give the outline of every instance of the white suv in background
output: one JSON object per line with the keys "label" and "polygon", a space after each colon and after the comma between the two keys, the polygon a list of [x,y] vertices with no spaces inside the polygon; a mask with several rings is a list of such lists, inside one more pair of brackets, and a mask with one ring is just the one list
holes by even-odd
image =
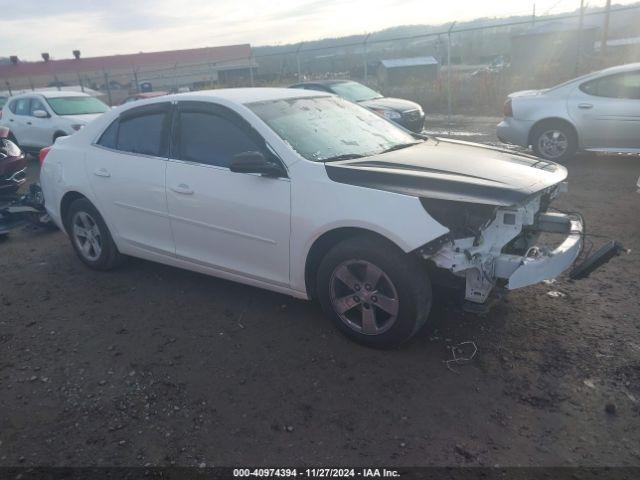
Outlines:
{"label": "white suv in background", "polygon": [[98,99],[82,92],[64,91],[46,91],[18,95],[10,98],[2,109],[0,125],[8,127],[12,133],[11,140],[18,144],[24,151],[37,151],[42,148],[53,144],[58,137],[69,135],[82,128],[89,122],[108,110],[108,106]]}

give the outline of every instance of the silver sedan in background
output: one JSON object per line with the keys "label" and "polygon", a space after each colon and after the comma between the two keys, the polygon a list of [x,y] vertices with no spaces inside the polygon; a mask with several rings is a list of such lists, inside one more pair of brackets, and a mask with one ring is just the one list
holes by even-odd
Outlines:
{"label": "silver sedan in background", "polygon": [[497,128],[497,135],[501,142],[532,148],[537,155],[546,159],[561,162],[571,157],[578,151],[621,153],[640,153],[640,62],[610,68],[574,79],[549,89],[523,91],[510,94],[504,106],[504,118]]}

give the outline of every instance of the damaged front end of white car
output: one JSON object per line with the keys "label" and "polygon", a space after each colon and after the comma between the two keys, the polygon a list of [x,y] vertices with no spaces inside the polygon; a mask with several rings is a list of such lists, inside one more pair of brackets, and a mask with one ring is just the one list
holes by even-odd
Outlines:
{"label": "damaged front end of white car", "polygon": [[[485,305],[492,293],[521,288],[555,278],[572,267],[582,252],[585,231],[584,220],[580,214],[550,211],[549,204],[562,192],[567,191],[567,184],[562,182],[535,194],[519,204],[510,206],[501,206],[423,199],[423,204],[432,216],[450,228],[450,233],[438,242],[438,248],[422,248],[419,253],[437,267],[443,269],[464,280],[464,298],[470,310],[483,311],[473,306]],[[610,242],[570,271],[571,278],[583,278],[623,250],[618,242]]]}

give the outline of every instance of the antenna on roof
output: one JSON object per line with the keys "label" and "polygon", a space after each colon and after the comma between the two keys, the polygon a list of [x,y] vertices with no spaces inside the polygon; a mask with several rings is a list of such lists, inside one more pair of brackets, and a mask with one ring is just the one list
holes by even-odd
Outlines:
{"label": "antenna on roof", "polygon": [[44,61],[44,62],[48,62],[50,59],[50,54],[46,52],[43,52],[41,55],[41,56]]}
{"label": "antenna on roof", "polygon": [[73,50],[73,55],[76,60],[80,59],[81,51],[76,49],[77,50]]}

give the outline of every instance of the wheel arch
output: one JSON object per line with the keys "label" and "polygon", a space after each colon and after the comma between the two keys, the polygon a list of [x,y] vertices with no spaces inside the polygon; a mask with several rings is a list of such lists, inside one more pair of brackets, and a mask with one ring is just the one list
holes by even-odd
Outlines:
{"label": "wheel arch", "polygon": [[577,130],[575,126],[572,122],[565,118],[559,117],[548,117],[537,121],[533,124],[529,132],[528,137],[528,145],[530,146],[534,144],[533,136],[537,129],[542,125],[548,123],[560,123],[570,128],[575,136],[578,145],[581,145],[580,141],[580,137]]}
{"label": "wheel arch", "polygon": [[75,200],[82,199],[86,199],[93,204],[90,199],[78,191],[73,190],[65,193],[62,198],[60,202],[60,221],[67,231],[67,214],[71,205]]}
{"label": "wheel arch", "polygon": [[52,143],[56,143],[54,142],[60,137],[67,136],[69,135],[65,132],[61,130],[56,130],[53,135],[52,138]]}
{"label": "wheel arch", "polygon": [[322,260],[327,253],[337,244],[349,238],[361,235],[368,236],[380,239],[401,250],[399,245],[387,237],[379,233],[372,230],[360,227],[338,227],[327,231],[320,235],[312,244],[307,254],[305,262],[305,270],[304,274],[306,291],[309,298],[316,298],[316,274]]}

